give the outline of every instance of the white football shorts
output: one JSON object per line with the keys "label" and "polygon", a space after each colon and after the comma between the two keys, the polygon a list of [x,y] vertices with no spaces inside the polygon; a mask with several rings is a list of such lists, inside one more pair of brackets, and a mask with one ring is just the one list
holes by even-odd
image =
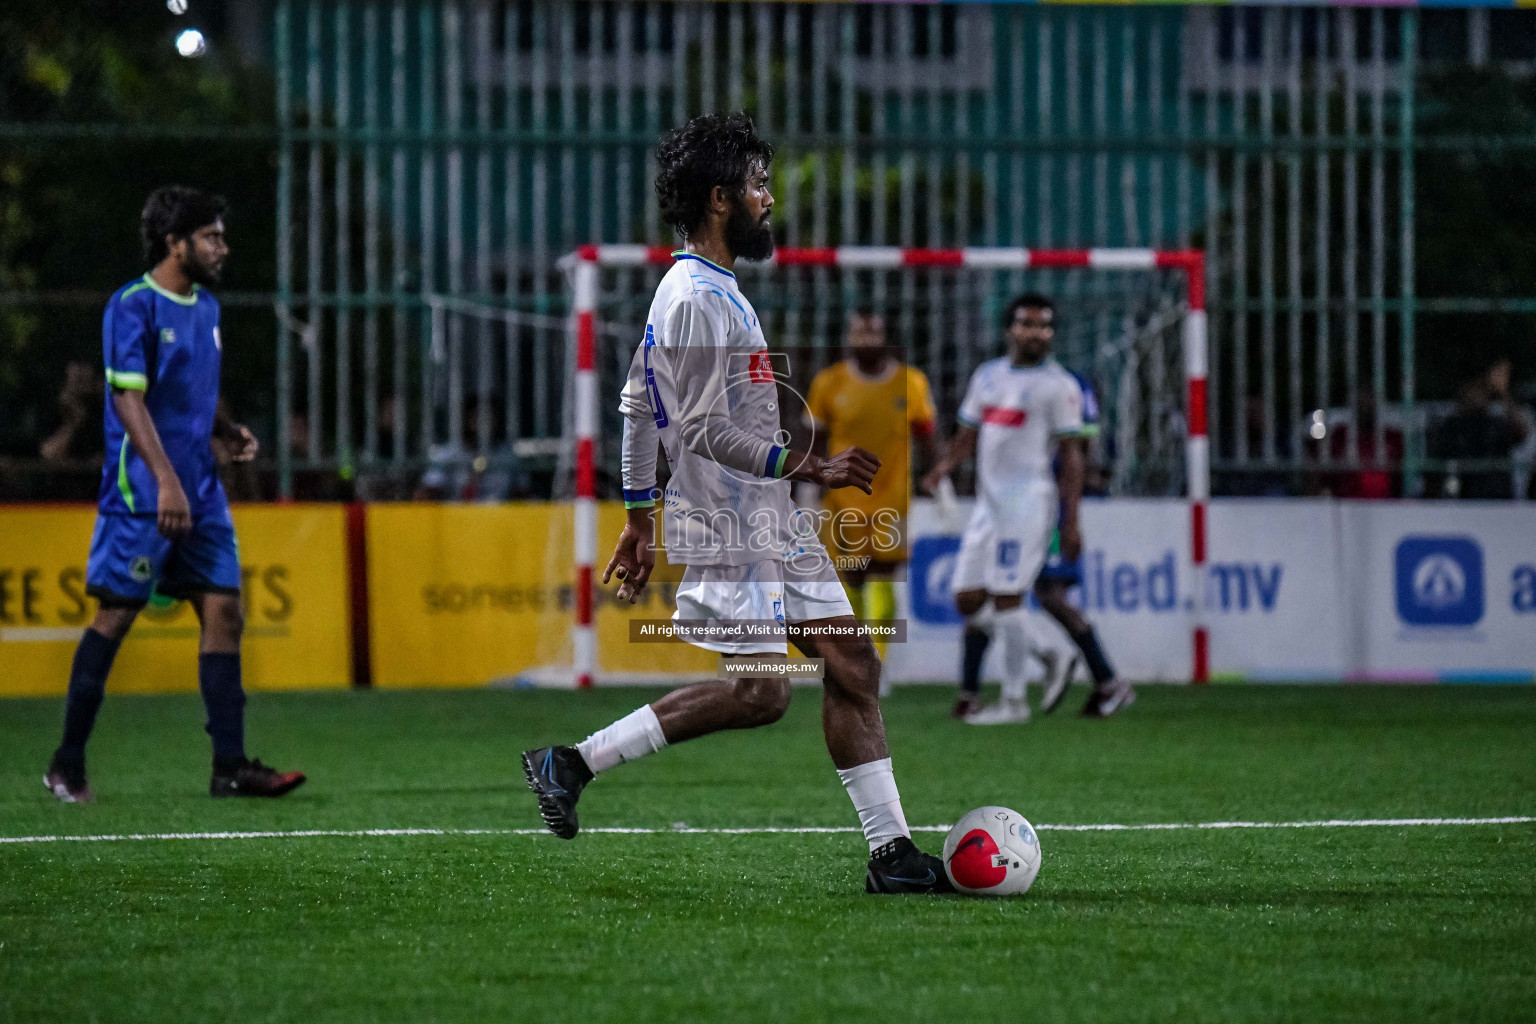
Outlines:
{"label": "white football shorts", "polygon": [[1032,587],[1047,557],[1058,514],[1058,492],[1052,480],[1039,480],[1020,485],[1004,497],[978,497],[971,517],[964,530],[952,581],[953,591],[983,590],[996,595],[1020,595]]}
{"label": "white football shorts", "polygon": [[766,560],[742,565],[688,565],[676,592],[675,623],[694,621],[702,625],[690,628],[675,626],[678,636],[693,645],[724,654],[788,654],[785,624],[853,615],[851,605],[831,563],[818,541],[810,540],[795,558]]}

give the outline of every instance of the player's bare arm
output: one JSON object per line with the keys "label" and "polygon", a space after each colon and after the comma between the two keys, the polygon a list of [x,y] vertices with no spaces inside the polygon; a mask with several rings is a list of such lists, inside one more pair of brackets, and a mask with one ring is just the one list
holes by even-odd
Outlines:
{"label": "player's bare arm", "polygon": [[872,493],[873,480],[881,465],[880,460],[870,452],[854,445],[831,457],[821,458],[809,452],[789,452],[788,465],[797,467],[786,475],[789,479],[815,483],[828,490],[854,486],[868,494]]}
{"label": "player's bare arm", "polygon": [[166,453],[144,400],[144,393],[138,390],[113,388],[112,397],[115,409],[127,431],[133,448],[155,476],[158,492],[157,520],[159,532],[168,539],[178,539],[186,535],[191,526],[190,506],[179,479]]}
{"label": "player's bare arm", "polygon": [[1086,463],[1086,438],[1063,438],[1059,444],[1058,454],[1060,470],[1058,484],[1061,507],[1061,520],[1059,525],[1061,557],[1069,561],[1075,561],[1080,555],[1082,543],[1079,514]]}
{"label": "player's bare arm", "polygon": [[235,422],[221,405],[214,417],[213,436],[233,462],[248,462],[254,459],[259,449],[259,442],[249,428],[242,424]]}
{"label": "player's bare arm", "polygon": [[[824,426],[818,423],[812,423],[810,443],[807,450],[812,457],[824,460],[827,456],[827,432]],[[818,497],[826,494],[826,488],[818,486]]]}
{"label": "player's bare arm", "polygon": [[602,581],[605,585],[614,577],[620,581],[616,597],[632,604],[636,603],[654,568],[654,522],[651,508],[630,508],[612,557],[603,573]]}
{"label": "player's bare arm", "polygon": [[975,428],[961,424],[951,439],[943,455],[938,462],[922,480],[921,487],[924,493],[933,494],[943,480],[966,461],[974,452],[976,447],[977,433]]}

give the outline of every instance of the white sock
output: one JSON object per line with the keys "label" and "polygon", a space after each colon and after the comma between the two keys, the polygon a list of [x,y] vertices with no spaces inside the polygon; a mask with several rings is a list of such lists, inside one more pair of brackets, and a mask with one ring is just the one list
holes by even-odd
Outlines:
{"label": "white sock", "polygon": [[910,831],[907,825],[893,773],[891,759],[887,757],[845,770],[838,770],[838,774],[854,805],[871,852],[890,840],[903,836],[910,838]]}
{"label": "white sock", "polygon": [[667,743],[656,715],[650,706],[646,705],[604,728],[594,733],[577,745],[577,749],[592,772],[596,774],[663,749]]}
{"label": "white sock", "polygon": [[1016,702],[1024,701],[1026,694],[1028,656],[1033,646],[1026,620],[1027,611],[1021,607],[998,615],[995,628],[1001,639],[1003,660],[1002,696],[1005,701]]}

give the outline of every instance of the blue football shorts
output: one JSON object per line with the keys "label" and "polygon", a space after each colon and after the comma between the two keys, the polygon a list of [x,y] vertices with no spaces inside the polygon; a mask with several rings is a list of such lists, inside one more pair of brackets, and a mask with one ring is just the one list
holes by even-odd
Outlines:
{"label": "blue football shorts", "polygon": [[1062,557],[1060,550],[1060,539],[1059,528],[1052,532],[1050,547],[1047,557],[1038,577],[1038,582],[1064,582],[1070,586],[1081,583],[1082,575],[1080,559],[1067,560]]}
{"label": "blue football shorts", "polygon": [[87,593],[110,605],[141,607],[149,601],[152,592],[180,600],[199,593],[240,594],[241,575],[238,544],[228,508],[195,517],[190,532],[174,542],[159,534],[154,516],[97,514],[87,566]]}

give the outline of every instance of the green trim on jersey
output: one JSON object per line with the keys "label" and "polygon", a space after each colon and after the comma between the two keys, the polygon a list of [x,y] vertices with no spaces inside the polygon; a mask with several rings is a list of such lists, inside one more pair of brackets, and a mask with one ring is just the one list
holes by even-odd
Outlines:
{"label": "green trim on jersey", "polygon": [[776,461],[776,464],[773,469],[773,477],[776,479],[782,479],[784,475],[788,456],[790,453],[788,449],[782,449]]}
{"label": "green trim on jersey", "polygon": [[734,280],[737,276],[731,271],[704,257],[695,253],[680,249],[670,253],[674,260],[685,258],[694,259],[704,263],[720,272],[729,276]]}
{"label": "green trim on jersey", "polygon": [[129,286],[120,296],[120,300],[125,299],[140,291],[150,287],[149,283],[142,279],[141,280]]}
{"label": "green trim on jersey", "polygon": [[190,297],[181,295],[165,288],[154,281],[150,274],[143,274],[142,282],[158,294],[172,301],[184,306],[194,306],[198,300],[198,294],[200,286],[193,284],[194,292]]}
{"label": "green trim on jersey", "polygon": [[115,371],[109,367],[106,371],[106,380],[111,386],[123,390],[147,391],[147,377],[143,373]]}
{"label": "green trim on jersey", "polygon": [[1053,435],[1058,438],[1091,438],[1099,436],[1100,432],[1100,428],[1098,424],[1086,424],[1075,430],[1065,431]]}
{"label": "green trim on jersey", "polygon": [[130,438],[127,432],[125,431],[119,454],[117,484],[119,490],[130,513],[137,513],[131,485],[128,475],[126,460],[129,448]]}

